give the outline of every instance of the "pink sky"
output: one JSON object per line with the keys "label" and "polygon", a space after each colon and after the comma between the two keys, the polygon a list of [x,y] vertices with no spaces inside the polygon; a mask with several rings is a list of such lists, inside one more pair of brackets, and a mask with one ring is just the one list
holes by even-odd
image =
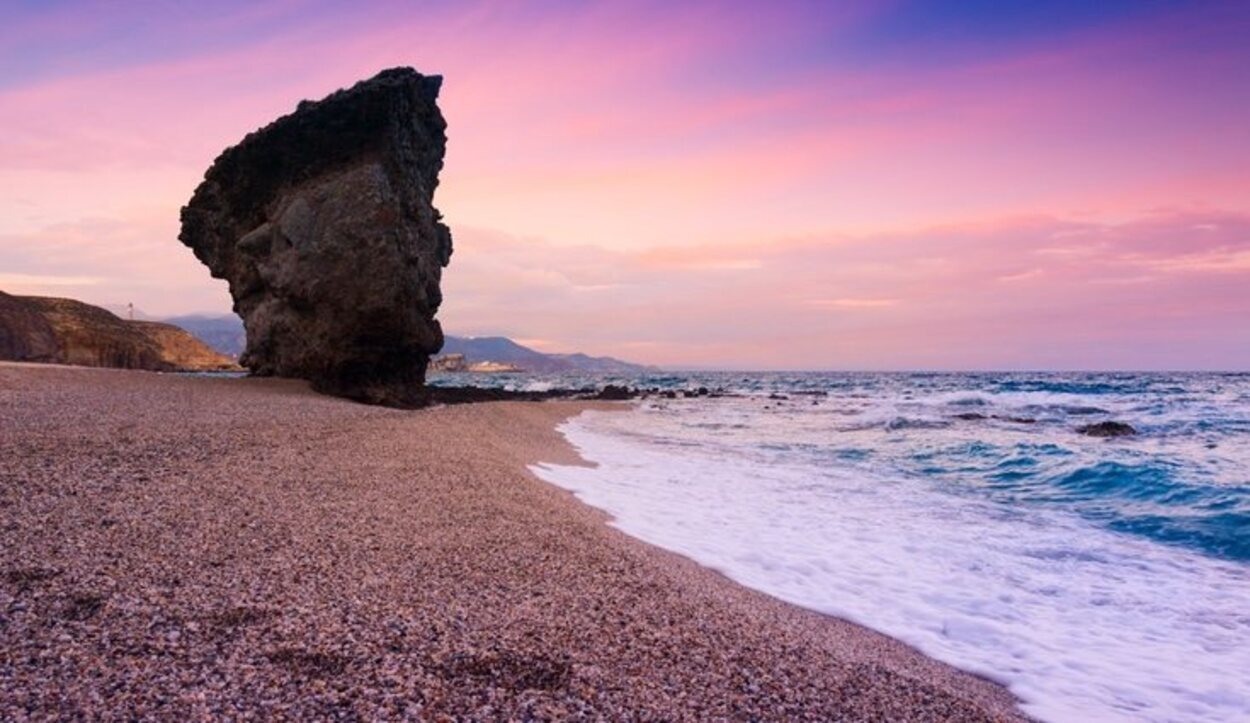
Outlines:
{"label": "pink sky", "polygon": [[457,250],[445,274],[442,319],[450,334],[506,334],[547,350],[577,350],[667,365],[754,368],[1247,368],[1250,364],[1250,127],[1250,12],[1228,4],[1110,3],[1098,14],[1059,2],[1044,20],[983,10],[964,16],[928,3],[773,4],[751,11],[725,4],[535,3],[373,4],[349,13],[327,3],[289,1],[186,11],[159,4],[16,6],[0,30],[0,290],[137,306],[153,314],[229,311],[229,295],[177,241],[178,212],[219,150],[293,107],[390,66],[405,65],[445,76],[441,105],[450,125],[447,166],[435,201],[452,226]]}

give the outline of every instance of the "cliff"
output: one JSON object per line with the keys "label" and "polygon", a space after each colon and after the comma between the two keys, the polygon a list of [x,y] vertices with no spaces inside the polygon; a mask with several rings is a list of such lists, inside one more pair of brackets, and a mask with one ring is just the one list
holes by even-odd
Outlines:
{"label": "cliff", "polygon": [[205,371],[228,370],[237,368],[231,359],[214,351],[182,329],[168,324],[124,320],[104,309],[70,299],[14,296],[0,292],[0,358],[7,360],[164,371]]}
{"label": "cliff", "polygon": [[431,202],[444,158],[446,124],[436,103],[442,77],[421,75],[410,68],[396,68],[315,102],[303,101],[292,114],[279,118],[221,153],[183,211],[180,238],[215,277],[228,281],[235,311],[243,320],[248,344],[239,361],[256,374],[309,379],[317,390],[369,402],[399,406],[419,405],[428,357],[443,345],[443,332],[434,317],[441,302],[440,276],[451,255],[451,234]]}
{"label": "cliff", "polygon": [[59,360],[59,350],[56,335],[52,327],[39,309],[21,298],[0,292],[0,359],[40,362],[54,362]]}

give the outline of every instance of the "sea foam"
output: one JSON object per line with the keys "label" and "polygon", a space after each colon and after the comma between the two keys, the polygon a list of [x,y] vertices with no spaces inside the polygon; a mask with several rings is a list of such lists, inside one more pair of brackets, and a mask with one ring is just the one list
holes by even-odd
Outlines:
{"label": "sea foam", "polygon": [[[819,441],[839,434],[860,435],[854,423],[888,425],[908,410],[871,403],[849,414],[868,418],[848,423],[845,410],[821,409],[814,403],[779,414],[750,399],[643,405],[628,412],[588,412],[562,425],[563,434],[596,467],[536,465],[535,473],[612,515],[618,528],[645,541],[681,553],[743,584],[800,606],[841,617],[891,635],[936,658],[1003,683],[1022,700],[1027,714],[1051,721],[1225,721],[1250,719],[1250,575],[1246,564],[1116,531],[1061,506],[1015,503],[999,494],[964,494],[877,462],[872,449],[842,449]],[[1058,405],[1088,405],[1088,397],[1024,390],[1007,392],[1013,405],[1061,415]],[[878,446],[905,445],[913,458],[923,459],[932,434],[952,434],[919,424],[903,432],[878,429]],[[983,409],[978,394],[936,399],[936,405]],[[1003,423],[1004,434],[1023,434]]]}

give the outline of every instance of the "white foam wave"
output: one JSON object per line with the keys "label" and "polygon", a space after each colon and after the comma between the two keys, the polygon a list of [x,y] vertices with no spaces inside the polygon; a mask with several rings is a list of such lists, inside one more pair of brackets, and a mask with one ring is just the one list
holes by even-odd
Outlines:
{"label": "white foam wave", "polygon": [[1112,533],[1058,513],[1023,510],[948,494],[911,480],[879,478],[859,470],[753,462],[749,456],[727,456],[726,447],[684,446],[679,453],[626,430],[639,428],[638,414],[664,414],[660,409],[605,414],[589,412],[563,425],[562,432],[596,468],[537,465],[534,472],[615,516],[615,525],[640,539],[682,553],[742,583],[798,605],[855,621],[900,639],[941,660],[1002,682],[1023,700],[1026,713],[1046,720],[1221,721],[1250,719],[1250,579],[1246,567]]}

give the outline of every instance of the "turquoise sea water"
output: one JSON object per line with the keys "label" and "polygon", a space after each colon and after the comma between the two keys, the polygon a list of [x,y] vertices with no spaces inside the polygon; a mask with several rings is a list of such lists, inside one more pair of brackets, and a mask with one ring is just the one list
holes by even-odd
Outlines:
{"label": "turquoise sea water", "polygon": [[[1250,720],[1250,527],[1250,374],[785,374],[696,373],[630,377],[493,375],[439,377],[431,381],[535,389],[612,383],[667,390],[724,390],[726,397],[647,398],[620,412],[583,414],[562,427],[566,436],[596,467],[539,466],[536,473],[608,512],[625,532],[693,558],[744,584],[800,605],[850,619],[911,643],[930,655],[1000,681],[1024,700],[1026,712],[1046,720]],[[1078,426],[1110,420],[1131,424],[1138,435],[1103,440],[1078,433]]]}
{"label": "turquoise sea water", "polygon": [[[733,444],[760,454],[822,465],[870,467],[960,495],[1017,505],[1060,509],[1112,530],[1230,560],[1250,561],[1250,374],[975,374],[693,373],[609,377],[584,375],[468,375],[474,384],[528,389],[615,383],[644,388],[692,390],[702,387],[748,396],[744,399],[668,402],[686,420],[667,429],[669,443]],[[1074,432],[1078,426],[1106,420],[1126,421],[1139,431],[1134,438],[1115,440],[1090,439]],[[464,383],[466,374],[435,378],[434,383]],[[710,419],[710,408],[726,417]]]}

